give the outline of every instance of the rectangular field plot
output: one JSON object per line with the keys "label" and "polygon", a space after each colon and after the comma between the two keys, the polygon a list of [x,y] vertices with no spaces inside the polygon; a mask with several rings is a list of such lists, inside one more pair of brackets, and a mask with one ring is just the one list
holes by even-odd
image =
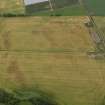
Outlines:
{"label": "rectangular field plot", "polygon": [[79,4],[78,0],[38,0],[40,1],[34,0],[35,1],[31,0],[33,1],[29,0],[31,1],[25,0],[4,0],[0,1],[0,15],[3,16],[3,15],[6,16],[22,15],[29,15],[44,16],[53,16],[51,15],[58,16],[62,16],[60,15],[67,16],[81,16],[85,15],[85,11],[83,7]]}
{"label": "rectangular field plot", "polygon": [[17,18],[0,18],[0,88],[13,89],[17,89],[21,87],[39,87],[44,90],[46,90],[54,95],[59,103],[59,105],[97,105],[102,102],[105,95],[105,60],[99,60],[93,59],[87,55],[87,52],[94,50],[94,45],[92,41],[87,28],[85,27],[84,22],[88,21],[88,17],[51,17],[53,18],[47,17],[19,17]]}
{"label": "rectangular field plot", "polygon": [[[29,15],[35,14],[33,15],[37,14],[35,15],[41,15],[45,14],[46,15],[50,14],[50,15],[55,13],[56,14],[65,15],[66,12],[66,14],[74,16],[72,15],[75,14],[76,14],[75,11],[77,12],[77,15],[85,14],[83,11],[84,11],[82,7],[78,7],[80,6],[78,0],[43,0],[45,1],[42,0],[42,2],[35,2],[35,1],[32,3],[28,2],[30,3],[27,3],[27,0],[26,1],[25,3],[26,7],[26,14],[31,14]],[[60,13],[59,10],[63,11]],[[82,12],[83,12],[83,14],[81,13]],[[79,11],[80,11],[81,11],[80,13]],[[65,13],[64,12],[65,10]]]}
{"label": "rectangular field plot", "polygon": [[60,53],[62,52],[56,53],[47,53],[23,52],[1,52],[0,55],[0,71],[1,69],[0,73],[0,87],[8,89],[8,88],[12,89],[22,87],[32,87],[39,86],[40,88],[50,92],[53,93],[57,100],[60,104],[58,105],[65,105],[65,103],[68,105],[72,104],[73,105],[90,105],[97,104],[103,102],[103,98],[105,94],[105,87],[104,89],[105,83],[104,85],[105,79],[105,64],[104,60],[102,61],[89,58],[87,55],[81,52],[75,52],[75,51],[71,53]]}
{"label": "rectangular field plot", "polygon": [[95,21],[97,26],[100,30],[101,31],[105,34],[105,17],[101,16],[96,16],[94,17],[93,17]]}
{"label": "rectangular field plot", "polygon": [[105,16],[105,11],[104,13],[105,9],[105,0],[100,0],[102,1],[98,0],[82,0],[86,9],[88,13],[88,14],[96,16]]}
{"label": "rectangular field plot", "polygon": [[5,14],[24,14],[25,12],[24,3],[23,5],[23,0],[0,0],[0,15]]}
{"label": "rectangular field plot", "polygon": [[1,44],[1,46],[2,50],[9,50],[7,49],[14,50],[24,50],[43,51],[65,51],[70,50],[68,51],[75,50],[84,50],[82,51],[87,50],[87,51],[92,48],[89,34],[87,29],[84,25],[84,22],[88,20],[87,19],[86,17],[80,17],[79,19],[75,17],[70,17],[72,18],[66,17],[53,18],[47,17],[43,18],[27,17],[25,18],[5,18],[0,20],[2,21],[1,28],[0,36],[1,38],[1,43],[3,42],[5,44]]}
{"label": "rectangular field plot", "polygon": [[51,0],[52,5],[54,9],[61,8],[63,8],[71,5],[78,4],[78,0]]}

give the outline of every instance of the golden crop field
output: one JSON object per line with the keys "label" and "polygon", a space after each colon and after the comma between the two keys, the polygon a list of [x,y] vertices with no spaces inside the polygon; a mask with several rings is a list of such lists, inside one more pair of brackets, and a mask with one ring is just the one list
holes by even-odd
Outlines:
{"label": "golden crop field", "polygon": [[18,18],[0,18],[0,71],[0,87],[5,88],[14,89],[12,88],[27,87],[33,87],[38,86],[53,93],[56,97],[60,104],[61,105],[97,105],[101,103],[105,94],[105,84],[104,86],[105,78],[105,64],[104,60],[97,60],[93,59],[87,55],[87,53],[94,50],[94,44],[92,41],[87,28],[85,27],[84,22],[88,21],[88,17],[51,17],[53,18],[47,17],[20,17],[22,18],[16,17]]}
{"label": "golden crop field", "polygon": [[1,0],[0,3],[0,14],[12,13],[17,14],[21,14],[25,13],[25,10],[23,0]]}

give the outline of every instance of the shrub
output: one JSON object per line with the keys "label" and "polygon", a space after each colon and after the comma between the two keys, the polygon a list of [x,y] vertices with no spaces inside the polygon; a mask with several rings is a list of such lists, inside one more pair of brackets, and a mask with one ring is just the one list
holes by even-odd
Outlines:
{"label": "shrub", "polygon": [[15,98],[13,94],[5,91],[6,90],[0,89],[0,103],[2,103],[6,105],[15,105],[19,100]]}
{"label": "shrub", "polygon": [[35,89],[37,90],[23,90],[25,91],[21,90],[16,90],[12,92],[11,93],[2,89],[0,89],[0,105],[57,105],[57,103],[53,98],[53,97],[42,91]]}
{"label": "shrub", "polygon": [[7,13],[5,14],[0,14],[1,17],[21,17],[26,16],[28,15],[22,14],[17,14],[11,13]]}

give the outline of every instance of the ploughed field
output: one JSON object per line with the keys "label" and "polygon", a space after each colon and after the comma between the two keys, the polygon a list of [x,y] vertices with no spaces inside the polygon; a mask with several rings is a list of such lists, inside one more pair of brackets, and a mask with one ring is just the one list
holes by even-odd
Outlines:
{"label": "ploughed field", "polygon": [[96,60],[89,57],[87,53],[94,50],[94,44],[90,36],[87,28],[85,27],[84,22],[88,21],[88,17],[51,17],[53,18],[47,17],[25,17],[17,18],[0,18],[0,75],[0,87],[3,88],[12,89],[22,87],[33,87],[38,86],[45,90],[49,91],[55,95],[57,100],[62,105],[91,105],[95,104],[97,105],[103,102],[103,100],[105,93],[105,84],[104,86],[105,78],[105,60]]}

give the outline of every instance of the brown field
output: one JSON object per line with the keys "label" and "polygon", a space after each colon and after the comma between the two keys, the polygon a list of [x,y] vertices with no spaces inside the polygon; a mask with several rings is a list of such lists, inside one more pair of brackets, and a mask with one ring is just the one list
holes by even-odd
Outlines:
{"label": "brown field", "polygon": [[89,34],[87,29],[84,24],[84,22],[88,21],[88,17],[58,17],[60,18],[54,17],[28,17],[24,18],[0,18],[1,23],[0,26],[1,27],[0,32],[0,50],[1,48],[0,57],[0,78],[1,82],[0,83],[0,87],[12,89],[11,88],[27,87],[31,87],[38,86],[53,93],[61,105],[93,105],[93,104],[97,105],[102,102],[105,94],[105,84],[104,86],[105,78],[105,60],[96,60],[89,57],[86,53],[94,50],[94,45]]}

